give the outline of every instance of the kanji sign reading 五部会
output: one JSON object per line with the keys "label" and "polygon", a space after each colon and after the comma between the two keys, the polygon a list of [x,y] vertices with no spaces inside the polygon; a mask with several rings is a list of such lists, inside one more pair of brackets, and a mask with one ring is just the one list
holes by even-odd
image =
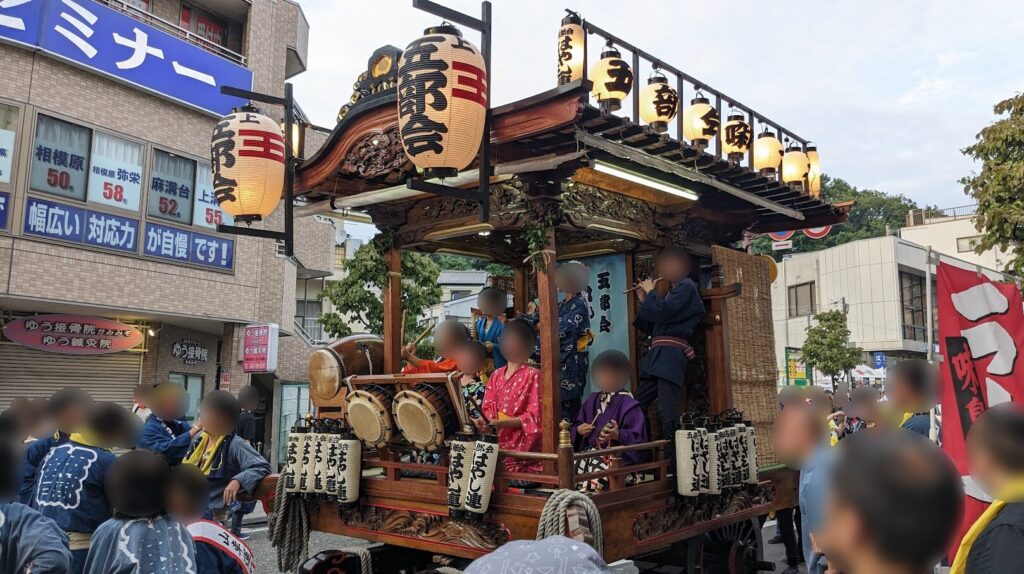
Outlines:
{"label": "kanji sign reading \u4e94\u90e8\u4f1a", "polygon": [[220,116],[245,103],[242,99],[221,94],[220,87],[228,86],[251,89],[253,74],[250,70],[123,13],[90,0],[5,0],[0,3],[0,39],[35,49],[69,62],[172,99],[192,107]]}
{"label": "kanji sign reading \u4e94\u90e8\u4f1a", "polygon": [[118,352],[133,348],[142,343],[144,336],[138,328],[105,318],[58,314],[53,314],[18,318],[7,323],[3,328],[4,336],[16,343],[29,347],[46,351],[67,354],[102,354]]}
{"label": "kanji sign reading \u4e94\u90e8\u4f1a", "polygon": [[245,327],[243,339],[243,371],[249,373],[263,373],[276,371],[277,363],[279,326],[275,324],[263,324],[261,325],[249,325]]}
{"label": "kanji sign reading \u4e94\u90e8\u4f1a", "polygon": [[620,254],[587,257],[581,260],[588,267],[589,279],[585,294],[589,303],[591,324],[591,330],[595,338],[589,350],[590,356],[595,357],[605,350],[614,349],[629,349],[628,313],[629,297],[623,292],[628,286],[625,269],[625,256]]}

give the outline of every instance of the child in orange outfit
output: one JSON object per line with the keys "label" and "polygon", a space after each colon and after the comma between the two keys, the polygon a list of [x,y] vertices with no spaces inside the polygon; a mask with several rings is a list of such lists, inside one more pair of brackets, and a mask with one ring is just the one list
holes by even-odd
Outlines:
{"label": "child in orange outfit", "polygon": [[401,370],[402,374],[420,374],[453,372],[458,368],[453,357],[454,351],[465,341],[469,339],[469,330],[461,323],[455,320],[445,320],[438,325],[434,334],[434,345],[439,357],[435,360],[426,360],[415,356],[415,346],[411,343],[405,346],[402,351],[402,356],[408,364]]}

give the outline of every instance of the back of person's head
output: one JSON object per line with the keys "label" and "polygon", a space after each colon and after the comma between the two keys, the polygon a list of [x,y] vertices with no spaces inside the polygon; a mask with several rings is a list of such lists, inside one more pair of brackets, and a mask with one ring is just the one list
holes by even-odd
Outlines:
{"label": "back of person's head", "polygon": [[963,509],[963,490],[960,476],[950,459],[933,443],[918,434],[895,431],[875,431],[854,434],[840,443],[830,479],[831,488],[825,523],[817,540],[830,560],[842,570],[856,572],[853,565],[867,558],[909,571],[923,571],[938,560],[947,548],[959,524]]}
{"label": "back of person's head", "polygon": [[111,402],[98,402],[91,407],[87,418],[86,426],[93,436],[101,442],[103,447],[126,447],[133,446],[137,435],[139,420],[119,404]]}
{"label": "back of person's head", "polygon": [[202,517],[206,510],[209,500],[209,480],[198,467],[190,464],[177,465],[171,472],[167,493],[166,507],[169,514],[175,519],[184,523],[190,523]]}
{"label": "back of person's head", "polygon": [[485,365],[487,357],[487,349],[481,342],[471,339],[466,339],[457,346],[454,354],[458,369],[464,373],[470,374],[474,374],[482,369]]}
{"label": "back of person's head", "polygon": [[876,417],[878,404],[880,399],[880,394],[878,390],[870,386],[860,386],[851,390],[850,395],[850,402],[848,408],[849,414],[874,422]]}
{"label": "back of person's head", "polygon": [[147,518],[159,515],[164,512],[167,489],[170,480],[171,470],[163,456],[148,450],[138,449],[122,455],[112,464],[105,475],[104,484],[106,496],[114,510],[119,516],[127,518]]}
{"label": "back of person's head", "polygon": [[52,394],[46,403],[46,414],[52,417],[60,417],[68,411],[73,409],[80,410],[88,409],[93,403],[93,399],[88,393],[81,389],[76,387],[65,387]]}
{"label": "back of person's head", "polygon": [[999,490],[1004,486],[1004,482],[1024,477],[1024,407],[1020,403],[1008,402],[992,407],[983,412],[974,423],[969,432],[967,454],[972,475],[990,495],[1000,496]]}
{"label": "back of person's head", "polygon": [[794,405],[802,401],[803,394],[800,387],[793,385],[782,386],[779,392],[778,399],[781,408],[783,408]]}
{"label": "back of person's head", "polygon": [[260,392],[254,385],[249,385],[242,388],[239,392],[238,397],[240,405],[244,410],[251,411],[255,410],[259,406],[260,398]]}
{"label": "back of person's head", "polygon": [[908,359],[888,368],[886,385],[890,398],[895,401],[906,402],[912,401],[919,404],[907,405],[897,405],[904,408],[913,408],[917,409],[930,407],[934,401],[937,384],[937,374],[935,368],[926,361],[919,359]]}
{"label": "back of person's head", "polygon": [[203,398],[200,408],[200,419],[205,430],[214,435],[226,435],[232,432],[238,424],[241,412],[241,408],[238,399],[232,394],[225,390],[216,390],[209,393]]}
{"label": "back of person's head", "polygon": [[154,390],[154,385],[150,384],[138,384],[133,389],[133,400],[141,405],[147,406],[153,390]]}
{"label": "back of person's head", "polygon": [[506,543],[494,551],[476,560],[465,569],[465,574],[477,574],[514,572],[525,571],[523,567],[528,565],[531,572],[571,572],[575,574],[603,574],[612,572],[603,559],[590,545],[561,536],[552,536],[539,540],[518,540]]}

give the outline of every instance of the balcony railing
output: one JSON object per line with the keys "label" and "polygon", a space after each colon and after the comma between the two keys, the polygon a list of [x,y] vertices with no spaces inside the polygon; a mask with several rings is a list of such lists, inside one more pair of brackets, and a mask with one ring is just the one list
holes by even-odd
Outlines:
{"label": "balcony railing", "polygon": [[312,346],[322,346],[327,343],[323,338],[323,328],[319,321],[319,317],[314,317],[294,316],[294,324],[298,333]]}
{"label": "balcony railing", "polygon": [[245,56],[200,36],[173,23],[165,20],[120,0],[96,0],[110,8],[121,12],[135,19],[150,25],[230,61],[246,66],[246,60]]}

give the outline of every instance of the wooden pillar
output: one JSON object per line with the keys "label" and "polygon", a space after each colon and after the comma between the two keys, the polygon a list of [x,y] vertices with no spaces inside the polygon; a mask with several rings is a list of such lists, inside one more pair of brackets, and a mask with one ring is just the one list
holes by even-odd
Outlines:
{"label": "wooden pillar", "polygon": [[555,232],[551,230],[548,236],[548,249],[551,255],[544,270],[537,270],[537,286],[539,305],[541,373],[542,423],[543,434],[542,445],[543,452],[557,454],[561,408],[560,377],[560,359],[558,333],[558,315],[557,292],[554,278],[556,266],[555,254],[556,250]]}
{"label": "wooden pillar", "polygon": [[707,289],[701,292],[708,308],[703,321],[706,331],[708,394],[709,410],[711,414],[718,414],[732,407],[727,329],[726,324],[726,299],[738,293],[738,285]]}
{"label": "wooden pillar", "polygon": [[528,272],[526,268],[522,266],[517,266],[514,270],[514,299],[513,308],[516,315],[524,314],[528,305],[529,291],[527,283],[528,277]]}
{"label": "wooden pillar", "polygon": [[[631,392],[635,394],[639,383],[639,366],[641,358],[638,355],[637,344],[637,333],[634,323],[636,314],[637,304],[636,294],[633,292],[628,293],[626,302],[628,326],[628,336],[629,344],[628,353],[632,367],[632,371]],[[625,261],[625,270],[626,284],[622,289],[627,289],[632,288],[635,274],[634,263],[634,253],[627,253],[624,255]]]}
{"label": "wooden pillar", "polygon": [[401,300],[401,252],[398,245],[394,245],[383,254],[388,270],[386,287],[383,294],[383,313],[384,369],[386,373],[396,373],[400,370],[401,362],[402,305]]}

